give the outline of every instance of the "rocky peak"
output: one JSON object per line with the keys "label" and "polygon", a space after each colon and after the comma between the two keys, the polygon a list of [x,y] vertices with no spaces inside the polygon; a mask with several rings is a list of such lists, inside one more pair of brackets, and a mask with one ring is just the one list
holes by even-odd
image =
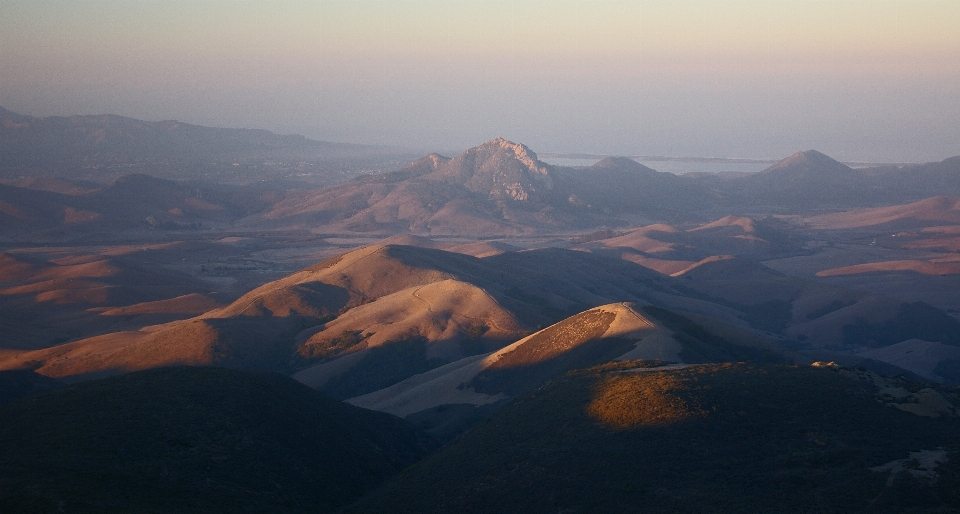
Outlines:
{"label": "rocky peak", "polygon": [[492,198],[510,199],[516,201],[526,201],[534,199],[542,192],[553,188],[553,179],[546,164],[538,160],[536,154],[524,145],[511,142],[502,138],[496,138],[464,152],[447,163],[437,172],[437,176],[458,181],[471,191],[488,195]]}
{"label": "rocky peak", "polygon": [[547,175],[547,169],[544,163],[540,162],[535,152],[531,150],[523,144],[511,142],[501,137],[495,139],[487,142],[476,148],[495,147],[508,152],[512,152],[516,159],[525,166],[529,171],[543,175]]}

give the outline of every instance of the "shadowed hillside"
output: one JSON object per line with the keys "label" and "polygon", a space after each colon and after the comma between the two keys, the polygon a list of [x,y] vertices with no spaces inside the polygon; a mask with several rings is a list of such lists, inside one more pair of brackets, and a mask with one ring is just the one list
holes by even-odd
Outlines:
{"label": "shadowed hillside", "polygon": [[405,417],[441,438],[449,438],[503,406],[509,400],[569,370],[627,357],[632,358],[640,357],[677,362],[683,349],[666,331],[640,314],[630,304],[612,304],[584,311],[489,354],[464,358],[438,368],[413,376],[394,385],[347,400],[352,404]]}
{"label": "shadowed hillside", "polygon": [[[873,373],[827,367],[762,366],[743,364],[712,365],[660,370],[642,362],[623,362],[571,373],[513,402],[495,416],[349,508],[345,512],[462,512],[466,513],[651,512],[943,512],[960,508],[960,447],[957,442],[959,397],[903,381],[892,383]],[[894,389],[930,408],[888,396]]]}
{"label": "shadowed hillside", "polygon": [[363,410],[336,401],[280,375],[209,368],[164,368],[96,381],[27,398],[0,409],[0,510],[7,512],[303,512],[331,512],[423,457],[436,444],[409,424],[390,415]]}
{"label": "shadowed hillside", "polygon": [[[640,302],[713,320],[709,324],[731,334],[733,338],[780,340],[792,349],[846,346],[846,326],[859,323],[882,324],[896,316],[898,302],[788,276],[747,259],[716,257],[697,262],[670,277],[619,258],[594,253],[553,248],[498,253],[482,258],[430,248],[390,245],[364,248],[335,257],[254,289],[225,307],[214,309],[192,319],[129,329],[31,351],[9,352],[0,356],[1,369],[26,369],[73,381],[172,364],[213,365],[294,373],[298,380],[344,399],[369,393],[433,369],[500,349],[531,332],[597,306],[618,302]],[[147,309],[155,313],[192,302],[184,299],[105,310],[100,316]],[[903,333],[916,338],[923,333],[910,329]],[[11,270],[21,269],[11,260]]]}
{"label": "shadowed hillside", "polygon": [[32,372],[27,370],[9,370],[7,371],[0,371],[0,406],[23,397],[49,390],[59,388],[64,386],[64,384],[56,380]]}

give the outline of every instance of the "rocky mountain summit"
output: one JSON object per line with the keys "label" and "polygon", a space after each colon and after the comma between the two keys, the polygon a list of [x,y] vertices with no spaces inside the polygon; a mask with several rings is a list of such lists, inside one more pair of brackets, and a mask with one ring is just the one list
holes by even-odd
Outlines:
{"label": "rocky mountain summit", "polygon": [[453,159],[436,172],[436,176],[456,178],[469,190],[481,194],[487,194],[492,199],[507,199],[515,201],[528,201],[542,196],[543,192],[553,188],[553,178],[546,164],[538,160],[536,154],[524,145],[508,141],[500,137],[470,149]]}

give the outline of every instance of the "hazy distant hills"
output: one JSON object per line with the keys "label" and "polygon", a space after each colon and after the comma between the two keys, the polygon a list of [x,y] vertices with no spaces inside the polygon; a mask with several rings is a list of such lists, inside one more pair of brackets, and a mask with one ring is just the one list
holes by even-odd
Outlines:
{"label": "hazy distant hills", "polygon": [[36,117],[17,114],[0,107],[0,178],[15,179],[38,177],[53,177],[107,182],[128,173],[147,173],[157,177],[190,180],[204,178],[221,183],[244,184],[268,181],[273,185],[334,184],[363,173],[395,170],[416,155],[399,148],[324,142],[312,140],[299,135],[280,135],[264,130],[207,127],[170,120],[153,122],[112,115],[88,115]]}
{"label": "hazy distant hills", "polygon": [[960,195],[960,158],[954,157],[940,162],[892,167],[853,169],[815,150],[799,152],[760,172],[735,179],[713,182],[724,194],[756,212],[792,212],[887,205],[913,201],[936,195]]}
{"label": "hazy distant hills", "polygon": [[746,201],[775,209],[788,207],[856,204],[863,201],[863,196],[873,193],[865,183],[856,183],[862,180],[861,174],[851,168],[815,150],[799,152],[774,164],[761,172],[741,178],[738,185],[739,192]]}
{"label": "hazy distant hills", "polygon": [[35,240],[47,238],[68,239],[84,234],[113,232],[119,229],[150,230],[188,230],[228,224],[251,213],[267,208],[271,203],[271,192],[253,188],[242,188],[201,183],[183,183],[141,174],[128,174],[102,186],[51,179],[41,181],[19,182],[21,186],[0,184],[0,237],[16,238],[24,234]]}
{"label": "hazy distant hills", "polygon": [[325,189],[293,191],[266,212],[246,221],[276,226],[325,226],[334,231],[389,233],[408,232],[427,235],[516,235],[549,231],[626,226],[653,221],[708,221],[732,213],[758,215],[884,205],[918,200],[934,194],[960,195],[960,159],[899,168],[855,170],[816,151],[800,152],[758,173],[728,180],[697,175],[681,176],[658,172],[627,158],[606,158],[586,169],[552,166],[538,161],[534,152],[522,145],[495,138],[452,159],[432,154],[395,173],[361,178]]}
{"label": "hazy distant hills", "polygon": [[45,166],[65,164],[104,164],[114,162],[245,159],[254,156],[262,158],[277,158],[283,156],[317,156],[320,152],[349,151],[354,145],[336,144],[310,140],[298,135],[278,135],[265,130],[214,128],[172,121],[151,122],[114,115],[78,115],[66,117],[34,117],[17,114],[0,107],[0,162],[6,167]]}
{"label": "hazy distant hills", "polygon": [[585,170],[556,167],[542,163],[528,147],[496,138],[451,159],[436,155],[428,156],[395,173],[361,178],[327,189],[295,191],[257,219],[274,226],[295,223],[305,226],[321,224],[336,230],[385,233],[408,232],[423,234],[515,235],[545,231],[568,230],[605,225],[621,226],[638,217],[647,219],[676,218],[684,214],[698,213],[709,194],[699,185],[671,174],[657,172],[628,159],[607,159]]}
{"label": "hazy distant hills", "polygon": [[[202,181],[178,182],[136,174],[119,177],[106,186],[65,179],[19,179],[0,184],[0,232],[12,237],[25,230],[69,237],[72,232],[105,232],[119,227],[174,230],[232,224],[247,230],[305,229],[338,233],[491,236],[513,236],[645,225],[659,221],[674,223],[704,223],[732,214],[757,218],[768,215],[883,206],[912,202],[936,195],[960,195],[960,157],[923,165],[855,170],[816,151],[799,152],[756,174],[725,179],[700,174],[687,176],[658,172],[629,159],[609,157],[587,168],[570,168],[545,164],[526,146],[497,138],[451,158],[430,154],[394,172],[362,176],[340,184],[319,188],[285,188],[279,183],[265,186],[230,187]],[[179,128],[159,129],[162,124],[117,118],[116,130],[140,136],[92,136],[89,145],[113,145],[135,154],[138,139],[156,143],[160,154],[185,156],[154,131],[178,133]],[[52,135],[66,124],[85,134],[91,117],[33,119],[8,115],[7,132],[53,123]],[[243,149],[256,152],[259,147],[246,136],[287,144],[285,137],[257,131],[228,131]],[[219,148],[218,144],[190,134],[183,138],[203,148]],[[65,143],[61,152],[84,159],[82,150]],[[202,134],[220,134],[222,129],[192,128]],[[16,164],[16,157],[0,155],[0,163]],[[105,123],[115,117],[92,117]],[[21,143],[10,143],[9,149],[21,149]]]}

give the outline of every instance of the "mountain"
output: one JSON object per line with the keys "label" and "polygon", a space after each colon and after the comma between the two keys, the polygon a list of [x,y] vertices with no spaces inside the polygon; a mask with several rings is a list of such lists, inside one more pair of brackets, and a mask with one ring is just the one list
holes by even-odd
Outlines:
{"label": "mountain", "polygon": [[542,212],[551,202],[552,176],[546,165],[537,160],[535,154],[524,146],[497,139],[471,149],[452,159],[433,154],[412,163],[395,173],[359,178],[341,185],[319,190],[294,192],[255,221],[264,221],[273,226],[324,224],[332,230],[387,233],[410,232],[425,234],[513,234],[528,233],[545,226],[559,226],[561,220]]}
{"label": "mountain", "polygon": [[726,216],[712,222],[681,228],[662,223],[652,224],[627,231],[601,235],[581,243],[580,247],[596,252],[618,255],[622,258],[669,275],[677,274],[703,259],[720,255],[730,255],[758,260],[794,255],[803,249],[787,226],[772,217],[758,219],[739,216]]}
{"label": "mountain", "polygon": [[903,203],[915,201],[924,198],[941,195],[960,196],[960,155],[939,161],[912,165],[886,166],[864,169],[863,173],[888,193],[893,201],[888,203]]}
{"label": "mountain", "polygon": [[763,171],[732,179],[722,180],[712,176],[694,175],[684,177],[714,192],[717,199],[715,203],[724,213],[799,213],[827,209],[844,209],[885,206],[912,202],[938,195],[960,196],[960,157],[954,157],[938,162],[910,165],[887,166],[853,169],[815,150],[806,150],[795,154],[772,165]]}
{"label": "mountain", "polygon": [[469,191],[487,196],[493,200],[510,200],[522,202],[543,200],[553,187],[553,178],[546,165],[538,160],[536,154],[524,145],[497,138],[481,145],[470,149],[445,163],[427,177],[461,184]]}
{"label": "mountain", "polygon": [[415,462],[437,445],[413,426],[397,418],[343,404],[279,374],[243,372],[222,369],[180,367],[145,371],[36,394],[0,408],[0,510],[7,512],[233,512],[332,512]]}
{"label": "mountain", "polygon": [[244,368],[296,371],[304,382],[346,398],[376,390],[440,365],[502,348],[528,333],[595,306],[624,301],[644,301],[671,308],[723,315],[741,325],[750,326],[736,317],[738,311],[687,295],[671,285],[675,280],[622,259],[580,251],[549,249],[497,253],[483,258],[428,248],[392,245],[363,248],[317,264],[253,290],[228,305],[190,319],[130,329],[33,350],[13,352],[0,357],[0,369],[33,369],[45,375],[76,380],[172,364],[211,365]]}
{"label": "mountain", "polygon": [[512,399],[570,370],[623,358],[646,358],[677,362],[682,346],[673,339],[670,333],[626,304],[611,304],[584,311],[491,353],[461,359],[433,370],[417,375],[386,388],[347,400],[351,404],[400,416],[417,423],[438,437],[450,437]]}
{"label": "mountain", "polygon": [[246,184],[268,182],[274,187],[282,185],[300,187],[306,184],[335,184],[363,173],[395,170],[410,160],[412,153],[399,148],[334,143],[311,140],[299,135],[280,135],[264,130],[207,127],[170,120],[153,122],[113,115],[88,115],[37,117],[22,115],[0,108],[0,179],[11,181],[40,177],[105,182],[129,173],[144,173],[163,178],[190,180],[202,178],[220,183]]}
{"label": "mountain", "polygon": [[779,177],[793,179],[810,179],[816,177],[839,177],[848,176],[853,171],[850,167],[839,162],[816,150],[807,150],[798,152],[773,164],[761,172],[761,176],[770,177]]}
{"label": "mountain", "polygon": [[717,326],[708,329],[687,317],[658,307],[624,302],[605,305],[583,311],[493,352],[464,358],[419,374],[379,390],[348,399],[348,403],[397,415],[417,424],[441,440],[449,439],[492,414],[514,399],[571,370],[609,362],[639,359],[683,365],[692,362],[750,361],[755,362],[790,362],[805,359],[764,338],[752,337],[742,330],[727,328],[726,335],[718,335]]}
{"label": "mountain", "polygon": [[7,167],[51,166],[80,163],[105,165],[110,163],[161,160],[171,161],[200,159],[207,160],[234,160],[256,156],[264,158],[287,156],[315,156],[325,151],[338,150],[349,150],[351,146],[310,140],[298,135],[278,135],[265,130],[215,128],[189,124],[171,120],[153,122],[113,115],[87,115],[40,117],[22,115],[0,108],[0,161]]}
{"label": "mountain", "polygon": [[321,189],[291,191],[267,211],[243,220],[246,227],[323,227],[326,231],[383,234],[412,233],[421,235],[514,236],[558,231],[631,226],[658,221],[673,223],[703,223],[730,215],[761,217],[770,214],[893,204],[911,195],[918,187],[887,187],[891,181],[919,182],[927,174],[948,186],[953,161],[895,170],[855,170],[813,149],[797,153],[758,173],[726,180],[661,173],[626,157],[608,157],[587,168],[573,168],[544,164],[527,146],[496,138],[452,158],[430,154],[393,173],[361,177],[346,183]]}
{"label": "mountain", "polygon": [[558,181],[564,188],[568,201],[579,206],[588,206],[599,211],[620,214],[642,215],[648,219],[663,220],[698,219],[704,211],[708,212],[718,201],[711,192],[696,182],[670,173],[659,172],[626,157],[606,157],[588,168],[582,169],[560,168],[556,170]]}
{"label": "mountain", "polygon": [[737,196],[755,206],[763,207],[767,212],[785,209],[817,209],[825,206],[858,205],[874,201],[883,195],[867,185],[861,173],[815,150],[809,150],[797,153],[772,165],[759,173],[730,181],[731,185],[739,189]]}
{"label": "mountain", "polygon": [[708,195],[695,184],[671,174],[657,172],[628,159],[607,159],[588,169],[561,168],[545,164],[527,146],[496,138],[450,159],[432,153],[395,173],[360,178],[338,186],[318,190],[293,192],[266,213],[248,220],[252,225],[258,222],[273,226],[324,226],[333,231],[388,233],[409,232],[420,234],[503,235],[530,234],[547,230],[566,230],[605,225],[622,226],[638,216],[675,217],[698,212]]}
{"label": "mountain", "polygon": [[954,393],[901,379],[887,379],[874,373],[825,365],[817,367],[748,364],[744,363],[659,368],[642,361],[627,361],[571,372],[515,400],[490,419],[346,509],[350,513],[407,512],[532,513],[585,512],[940,512],[960,509],[960,455],[956,437],[960,402]]}
{"label": "mountain", "polygon": [[[31,138],[30,127],[48,127],[52,138],[68,142],[45,154],[56,161],[56,151],[75,156],[85,169],[96,169],[105,158],[113,174],[122,169],[147,171],[111,178],[111,183],[99,188],[87,181],[46,178],[7,179],[0,183],[0,235],[15,236],[24,232],[70,235],[121,228],[150,230],[211,228],[228,224],[246,230],[306,230],[386,236],[408,233],[426,236],[504,237],[603,228],[627,227],[664,221],[675,224],[704,223],[732,214],[753,216],[797,211],[888,205],[925,188],[913,183],[927,180],[960,195],[960,183],[949,177],[960,174],[953,160],[901,169],[854,170],[814,150],[799,152],[759,173],[722,181],[659,172],[625,157],[608,157],[587,168],[550,166],[524,145],[497,138],[450,158],[431,153],[394,172],[366,175],[328,187],[286,187],[277,179],[262,187],[231,188],[208,183],[165,181],[147,174],[168,174],[159,155],[194,156],[176,145],[189,144],[206,149],[237,148],[254,155],[289,146],[286,138],[261,131],[231,131],[166,122],[143,122],[116,117],[37,118],[8,116],[6,126],[9,152],[28,151],[15,137]],[[235,171],[265,179],[274,171],[241,165],[238,169],[190,172],[222,180]],[[141,150],[138,141],[158,154],[129,166],[119,165]],[[7,156],[10,169],[22,169],[15,156]],[[303,140],[306,149],[321,144]],[[0,133],[0,154],[5,147]]]}
{"label": "mountain", "polygon": [[[495,253],[483,258],[430,248],[388,245],[363,248],[338,256],[252,290],[231,303],[195,317],[153,326],[138,326],[37,349],[24,349],[0,355],[0,369],[31,369],[48,376],[74,381],[166,365],[213,365],[294,373],[299,380],[341,398],[361,396],[447,364],[501,349],[532,332],[598,306],[622,302],[639,302],[698,318],[696,323],[736,340],[796,338],[784,343],[794,348],[844,347],[863,343],[847,342],[847,325],[895,323],[906,339],[924,336],[920,326],[948,315],[932,307],[897,321],[899,301],[788,276],[748,259],[715,256],[693,263],[669,277],[614,255],[553,248]],[[166,303],[141,306],[155,313],[168,307]],[[195,300],[182,299],[184,310]]]}

